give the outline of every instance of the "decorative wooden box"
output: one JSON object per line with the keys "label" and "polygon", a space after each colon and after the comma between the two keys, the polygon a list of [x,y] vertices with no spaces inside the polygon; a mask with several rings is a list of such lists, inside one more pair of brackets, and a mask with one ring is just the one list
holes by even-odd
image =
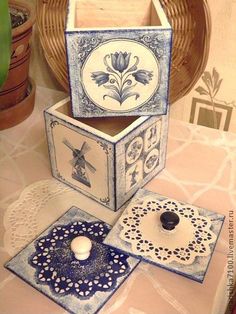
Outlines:
{"label": "decorative wooden box", "polygon": [[76,119],[72,118],[70,111],[70,101],[68,97],[45,111],[46,128],[47,132],[49,151],[53,176],[77,190],[92,198],[98,202],[115,211],[121,207],[138,189],[164,168],[165,160],[168,125],[168,115],[148,117],[116,117]]}
{"label": "decorative wooden box", "polygon": [[158,0],[98,0],[69,0],[67,23],[65,34],[66,39],[68,67],[72,104],[73,117],[123,116],[142,115],[159,115],[166,114],[168,102],[168,92],[171,50],[171,38],[172,32],[163,10]]}

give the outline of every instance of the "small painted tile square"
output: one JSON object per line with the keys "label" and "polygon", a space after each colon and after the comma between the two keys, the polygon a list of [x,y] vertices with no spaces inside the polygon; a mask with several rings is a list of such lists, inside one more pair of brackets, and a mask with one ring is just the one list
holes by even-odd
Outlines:
{"label": "small painted tile square", "polygon": [[[211,211],[177,201],[149,191],[143,190],[139,190],[131,202],[125,210],[105,240],[104,243],[116,248],[125,253],[134,256],[151,263],[199,282],[203,282],[219,235],[224,221],[224,216]],[[171,230],[167,230],[163,228],[163,220],[161,223],[161,215],[164,213],[171,213],[178,217],[179,222],[175,228]]]}
{"label": "small painted tile square", "polygon": [[158,120],[149,127],[141,131],[138,136],[134,137],[130,142],[125,143],[125,151],[126,149],[125,158],[125,167],[126,175],[125,182],[126,190],[125,188],[126,193],[133,189],[145,179],[153,170],[157,168],[160,162],[160,147],[161,135],[162,121]]}
{"label": "small painted tile square", "polygon": [[[11,271],[35,288],[73,314],[93,313],[97,313],[106,302],[130,274],[138,264],[138,260],[108,247],[102,243],[110,229],[109,225],[75,207],[73,207],[68,211],[45,231],[35,240],[9,261],[5,266]],[[77,260],[70,248],[70,244],[73,239],[80,235],[88,237],[92,242],[92,247],[90,256],[87,260],[81,261]]]}

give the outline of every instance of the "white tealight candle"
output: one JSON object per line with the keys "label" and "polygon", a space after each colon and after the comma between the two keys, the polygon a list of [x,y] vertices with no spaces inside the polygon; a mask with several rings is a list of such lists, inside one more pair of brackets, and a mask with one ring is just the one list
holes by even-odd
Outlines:
{"label": "white tealight candle", "polygon": [[71,243],[71,249],[75,255],[75,258],[79,260],[85,260],[90,256],[90,252],[92,247],[92,243],[90,239],[84,236],[79,236],[75,238],[74,238]]}

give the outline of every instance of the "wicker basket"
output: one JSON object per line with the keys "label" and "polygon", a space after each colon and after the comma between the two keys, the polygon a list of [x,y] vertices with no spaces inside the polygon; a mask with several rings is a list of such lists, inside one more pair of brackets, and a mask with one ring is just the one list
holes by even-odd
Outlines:
{"label": "wicker basket", "polygon": [[[171,24],[173,28],[174,35],[173,42],[170,96],[170,103],[173,103],[189,92],[198,80],[205,68],[208,59],[211,27],[209,8],[206,0],[160,0]],[[37,0],[37,20],[41,43],[44,51],[45,57],[54,74],[59,82],[65,90],[69,90],[68,84],[64,35],[65,20],[67,8],[67,0]]]}

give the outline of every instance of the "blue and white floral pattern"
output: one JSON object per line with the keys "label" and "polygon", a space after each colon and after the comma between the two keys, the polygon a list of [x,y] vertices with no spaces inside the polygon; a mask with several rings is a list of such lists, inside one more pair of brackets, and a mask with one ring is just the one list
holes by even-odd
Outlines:
{"label": "blue and white floral pattern", "polygon": [[[74,295],[82,299],[88,299],[98,291],[110,291],[116,287],[117,279],[122,276],[126,275],[130,270],[127,260],[128,256],[117,252],[117,251],[106,246],[101,243],[109,232],[109,229],[105,223],[98,221],[92,222],[80,221],[76,221],[65,225],[57,225],[45,236],[35,242],[36,252],[30,256],[29,261],[30,265],[36,269],[35,277],[36,281],[40,284],[48,285],[54,294],[63,296],[70,295]],[[70,246],[72,239],[81,235],[86,236],[90,238],[93,244],[90,257],[84,261],[79,261],[74,257],[74,253],[71,251]]]}
{"label": "blue and white floral pattern", "polygon": [[[109,94],[104,94],[103,99],[109,97],[114,99],[121,104],[131,97],[135,97],[136,101],[140,97],[139,93],[131,91],[138,83],[145,85],[149,83],[153,76],[153,71],[149,71],[144,69],[139,69],[138,71],[139,58],[138,56],[134,56],[130,53],[120,51],[106,55],[103,60],[104,64],[106,67],[107,72],[101,71],[92,72],[92,78],[98,86],[103,86],[109,90]],[[108,86],[104,84],[109,83]]]}
{"label": "blue and white floral pattern", "polygon": [[[157,30],[155,29],[139,29],[130,31],[124,30],[83,31],[74,33],[66,32],[66,45],[69,64],[69,75],[72,93],[71,96],[74,116],[104,116],[127,115],[127,112],[132,112],[139,115],[159,115],[166,114],[168,103],[168,91],[170,67],[171,45],[172,36],[171,33],[171,28]],[[124,98],[118,97],[121,105],[119,112],[113,111],[109,112],[91,99],[86,93],[83,85],[82,70],[87,59],[92,52],[100,46],[109,42],[113,42],[118,40],[123,41],[128,41],[139,44],[145,47],[154,54],[160,66],[161,71],[160,74],[159,87],[150,99],[132,111],[127,111],[123,108],[125,107]],[[125,46],[123,51],[117,50],[113,52],[113,60],[110,64],[120,74],[127,70],[128,65],[133,57],[129,55],[130,51]],[[136,74],[130,76],[139,86],[151,84],[156,73],[151,73],[150,69],[141,68],[136,70]],[[103,84],[112,85],[108,83],[108,73],[102,69],[98,69],[96,72],[91,70],[92,78],[100,88]],[[136,102],[140,101],[140,96]],[[134,92],[132,88],[130,93]],[[137,95],[132,96],[137,98]]]}

